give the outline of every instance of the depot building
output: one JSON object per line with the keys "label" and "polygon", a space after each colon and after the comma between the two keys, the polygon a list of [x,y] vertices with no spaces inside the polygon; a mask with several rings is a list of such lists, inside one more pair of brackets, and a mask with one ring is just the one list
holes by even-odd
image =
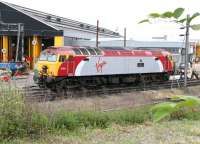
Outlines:
{"label": "depot building", "polygon": [[[41,51],[49,46],[55,46],[74,45],[75,41],[84,40],[89,40],[95,38],[96,36],[97,27],[96,26],[69,19],[38,11],[16,5],[5,2],[0,1],[0,62],[8,62],[21,59],[16,59],[16,54],[18,57],[22,56],[32,57],[33,61],[37,59]],[[119,33],[114,32],[105,28],[99,27],[99,37],[112,38],[116,38],[120,37]]]}

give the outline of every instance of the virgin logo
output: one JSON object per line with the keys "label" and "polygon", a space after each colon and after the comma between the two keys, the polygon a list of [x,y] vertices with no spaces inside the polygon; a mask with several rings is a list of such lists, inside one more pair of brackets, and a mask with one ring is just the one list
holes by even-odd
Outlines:
{"label": "virgin logo", "polygon": [[103,68],[107,63],[106,62],[101,60],[101,58],[99,58],[98,62],[96,64],[96,68],[97,72],[101,72],[102,74]]}

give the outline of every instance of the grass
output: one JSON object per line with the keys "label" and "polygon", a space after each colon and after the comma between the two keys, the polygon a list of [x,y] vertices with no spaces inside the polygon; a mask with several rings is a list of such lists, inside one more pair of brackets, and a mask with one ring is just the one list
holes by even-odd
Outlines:
{"label": "grass", "polygon": [[163,144],[175,144],[179,143],[184,144],[195,144],[200,143],[200,121],[183,120],[181,121],[173,121],[163,122],[158,124],[152,123],[147,123],[135,125],[130,125],[122,126],[114,124],[109,127],[105,129],[88,129],[85,131],[81,131],[74,133],[69,133],[65,135],[53,134],[55,135],[46,135],[46,136],[36,140],[30,139],[20,139],[11,141],[6,143],[11,144],[15,143],[26,144],[30,143],[45,144],[61,144],[59,143],[68,144],[123,144],[137,144],[141,143],[156,144],[162,143]]}
{"label": "grass", "polygon": [[[10,140],[6,139],[1,143],[25,143],[40,143],[38,144],[57,143],[87,144],[110,143],[122,143],[120,144],[127,143],[161,143],[176,143],[180,141],[184,143],[189,143],[200,142],[200,121],[200,112],[188,113],[183,114],[183,112],[180,117],[171,116],[170,121],[164,121],[160,123],[153,123],[150,116],[148,111],[150,107],[145,107],[132,110],[124,110],[108,112],[66,112],[62,111],[53,116],[53,118],[47,117],[46,115],[38,113],[33,113],[31,118],[32,122],[28,126],[29,131],[28,136],[22,137],[16,137]],[[178,118],[182,120],[179,121],[173,120]]]}
{"label": "grass", "polygon": [[[197,107],[189,111],[183,110],[173,114],[167,119],[170,121],[164,121],[158,124],[152,122],[152,116],[150,112],[151,106],[140,107],[128,109],[123,109],[116,111],[105,111],[107,112],[99,111],[66,111],[62,110],[51,113],[51,111],[44,111],[35,109],[24,101],[23,95],[13,88],[5,84],[0,83],[0,143],[23,143],[71,143],[78,143],[82,144],[91,143],[139,143],[170,143],[172,139],[177,143],[180,141],[191,143],[200,142],[198,136],[200,136],[200,123],[198,122],[200,119],[200,109]],[[175,121],[178,119],[182,121]]]}
{"label": "grass", "polygon": [[34,109],[27,103],[25,101],[22,94],[17,90],[11,87],[5,83],[0,84],[1,89],[0,104],[0,142],[4,140],[11,140],[17,138],[24,138],[26,137],[32,139],[37,139],[46,135],[47,134],[59,134],[78,133],[78,131],[89,129],[103,129],[108,128],[111,124],[115,123],[121,125],[126,125],[131,124],[142,123],[150,119],[148,111],[148,107],[139,108],[130,110],[126,109],[114,112],[88,111],[73,112],[65,111],[58,111],[54,113],[49,113],[38,111]]}

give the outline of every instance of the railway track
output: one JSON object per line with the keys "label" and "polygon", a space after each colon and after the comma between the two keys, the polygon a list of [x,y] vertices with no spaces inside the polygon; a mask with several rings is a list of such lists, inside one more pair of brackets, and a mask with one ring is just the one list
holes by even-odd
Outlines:
{"label": "railway track", "polygon": [[[98,87],[91,87],[75,88],[69,89],[65,91],[62,91],[56,92],[44,87],[42,88],[37,87],[39,86],[31,86],[23,87],[21,90],[21,91],[24,95],[27,101],[40,101],[38,102],[46,101],[50,101],[58,99],[63,99],[71,97],[80,97],[99,96],[103,96],[113,94],[128,93],[136,91],[141,91],[154,90],[163,89],[176,88],[183,87],[184,85],[184,81],[182,80],[173,80],[163,83],[159,82],[155,83],[142,83],[136,86],[128,85],[114,85]],[[193,86],[200,85],[200,80],[188,80],[188,86]],[[163,100],[157,100],[157,102],[161,101]]]}

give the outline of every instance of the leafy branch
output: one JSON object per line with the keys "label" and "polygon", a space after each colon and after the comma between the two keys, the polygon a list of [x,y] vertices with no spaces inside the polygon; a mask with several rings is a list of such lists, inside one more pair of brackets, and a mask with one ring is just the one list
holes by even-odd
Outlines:
{"label": "leafy branch", "polygon": [[192,96],[187,96],[179,95],[181,96],[176,96],[172,97],[170,102],[166,102],[158,104],[152,107],[151,111],[152,113],[153,119],[156,123],[157,122],[173,114],[173,113],[181,111],[184,108],[192,108],[198,106],[200,106],[200,99],[196,97]]}
{"label": "leafy branch", "polygon": [[161,20],[163,21],[176,23],[182,25],[182,26],[187,24],[188,23],[193,30],[200,30],[200,24],[191,24],[193,20],[199,16],[200,16],[200,13],[198,12],[197,12],[191,15],[189,19],[187,19],[185,15],[184,17],[183,14],[185,10],[184,8],[178,8],[173,11],[167,11],[162,13],[158,13],[154,12],[149,14],[146,19],[141,20],[139,23],[139,24],[144,23],[152,23],[154,19],[155,20]]}

